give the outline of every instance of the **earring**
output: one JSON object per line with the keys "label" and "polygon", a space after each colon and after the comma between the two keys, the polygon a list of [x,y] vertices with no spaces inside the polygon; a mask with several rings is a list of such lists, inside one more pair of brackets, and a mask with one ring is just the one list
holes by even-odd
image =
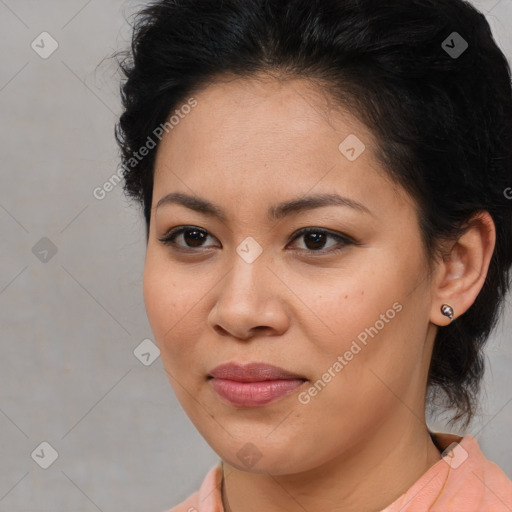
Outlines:
{"label": "earring", "polygon": [[445,316],[447,316],[450,320],[450,324],[453,320],[454,315],[454,311],[453,307],[448,304],[443,304],[441,307],[441,313]]}

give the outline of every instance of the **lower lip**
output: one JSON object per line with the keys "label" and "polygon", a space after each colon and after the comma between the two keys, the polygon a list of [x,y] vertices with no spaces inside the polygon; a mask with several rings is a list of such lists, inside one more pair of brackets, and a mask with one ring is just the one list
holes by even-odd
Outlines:
{"label": "lower lip", "polygon": [[233,405],[243,407],[256,407],[265,405],[289,394],[306,381],[298,379],[282,380],[271,380],[256,382],[242,382],[225,379],[215,378],[210,379],[214,390],[223,398]]}

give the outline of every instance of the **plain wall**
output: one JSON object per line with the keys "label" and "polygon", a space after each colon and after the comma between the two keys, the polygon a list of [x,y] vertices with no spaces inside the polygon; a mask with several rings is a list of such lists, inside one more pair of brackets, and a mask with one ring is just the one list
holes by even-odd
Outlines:
{"label": "plain wall", "polygon": [[[0,2],[0,126],[1,170],[0,207],[0,329],[2,354],[0,380],[0,511],[105,512],[165,511],[195,491],[209,468],[219,460],[178,405],[159,358],[147,367],[134,356],[134,349],[146,338],[153,339],[143,303],[142,278],[145,250],[142,214],[123,197],[120,183],[102,199],[96,199],[92,192],[115,174],[119,163],[113,132],[121,108],[118,93],[119,78],[112,63],[98,64],[111,53],[126,46],[130,32],[124,17],[143,4],[113,0],[6,0]],[[512,317],[509,297],[506,315],[494,333],[486,351],[488,363],[482,415],[476,419],[470,431],[478,440],[485,454],[512,478]],[[489,18],[496,38],[510,60],[512,53],[512,0],[474,2]],[[43,60],[30,45],[45,30],[58,42],[58,50]],[[48,442],[59,454],[49,469],[42,469],[35,461],[49,458],[52,451],[41,442]],[[437,430],[445,429],[441,421],[430,425]],[[38,50],[52,48],[47,38]]]}

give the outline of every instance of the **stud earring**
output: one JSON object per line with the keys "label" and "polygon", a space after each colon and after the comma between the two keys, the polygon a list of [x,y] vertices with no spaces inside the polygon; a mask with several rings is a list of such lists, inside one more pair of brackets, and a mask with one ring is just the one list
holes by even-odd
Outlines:
{"label": "stud earring", "polygon": [[454,311],[453,307],[448,304],[443,304],[441,307],[441,313],[445,316],[447,316],[450,320],[450,324],[453,320],[454,315]]}

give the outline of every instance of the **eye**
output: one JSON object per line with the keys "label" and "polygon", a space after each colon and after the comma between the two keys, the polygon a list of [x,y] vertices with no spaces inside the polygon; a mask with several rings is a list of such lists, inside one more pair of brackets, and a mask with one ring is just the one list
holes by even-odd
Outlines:
{"label": "eye", "polygon": [[[306,247],[304,250],[311,252],[316,252],[321,254],[330,253],[336,253],[342,250],[347,245],[355,244],[355,242],[345,235],[320,228],[312,227],[308,227],[300,230],[293,236],[291,241],[294,241],[300,238],[303,238]],[[336,242],[325,248],[326,241],[330,238]]]}
{"label": "eye", "polygon": [[[207,231],[201,228],[192,226],[185,226],[169,230],[163,237],[158,239],[161,242],[166,245],[182,247],[186,249],[198,247],[205,247],[201,244],[210,236]],[[175,241],[180,235],[187,245],[177,244]]]}
{"label": "eye", "polygon": [[[300,230],[292,236],[291,241],[292,242],[302,237],[305,243],[305,248],[298,248],[302,251],[321,254],[330,253],[336,253],[342,250],[346,246],[351,245],[356,243],[353,239],[340,233],[334,232],[321,228],[311,227],[307,227]],[[202,244],[210,237],[215,238],[211,235],[205,229],[193,226],[182,226],[171,230],[158,240],[164,244],[171,246],[177,250],[192,250],[195,248],[204,248],[209,247]],[[329,238],[336,242],[326,247],[326,243]],[[185,244],[177,243],[177,241],[180,237]]]}

